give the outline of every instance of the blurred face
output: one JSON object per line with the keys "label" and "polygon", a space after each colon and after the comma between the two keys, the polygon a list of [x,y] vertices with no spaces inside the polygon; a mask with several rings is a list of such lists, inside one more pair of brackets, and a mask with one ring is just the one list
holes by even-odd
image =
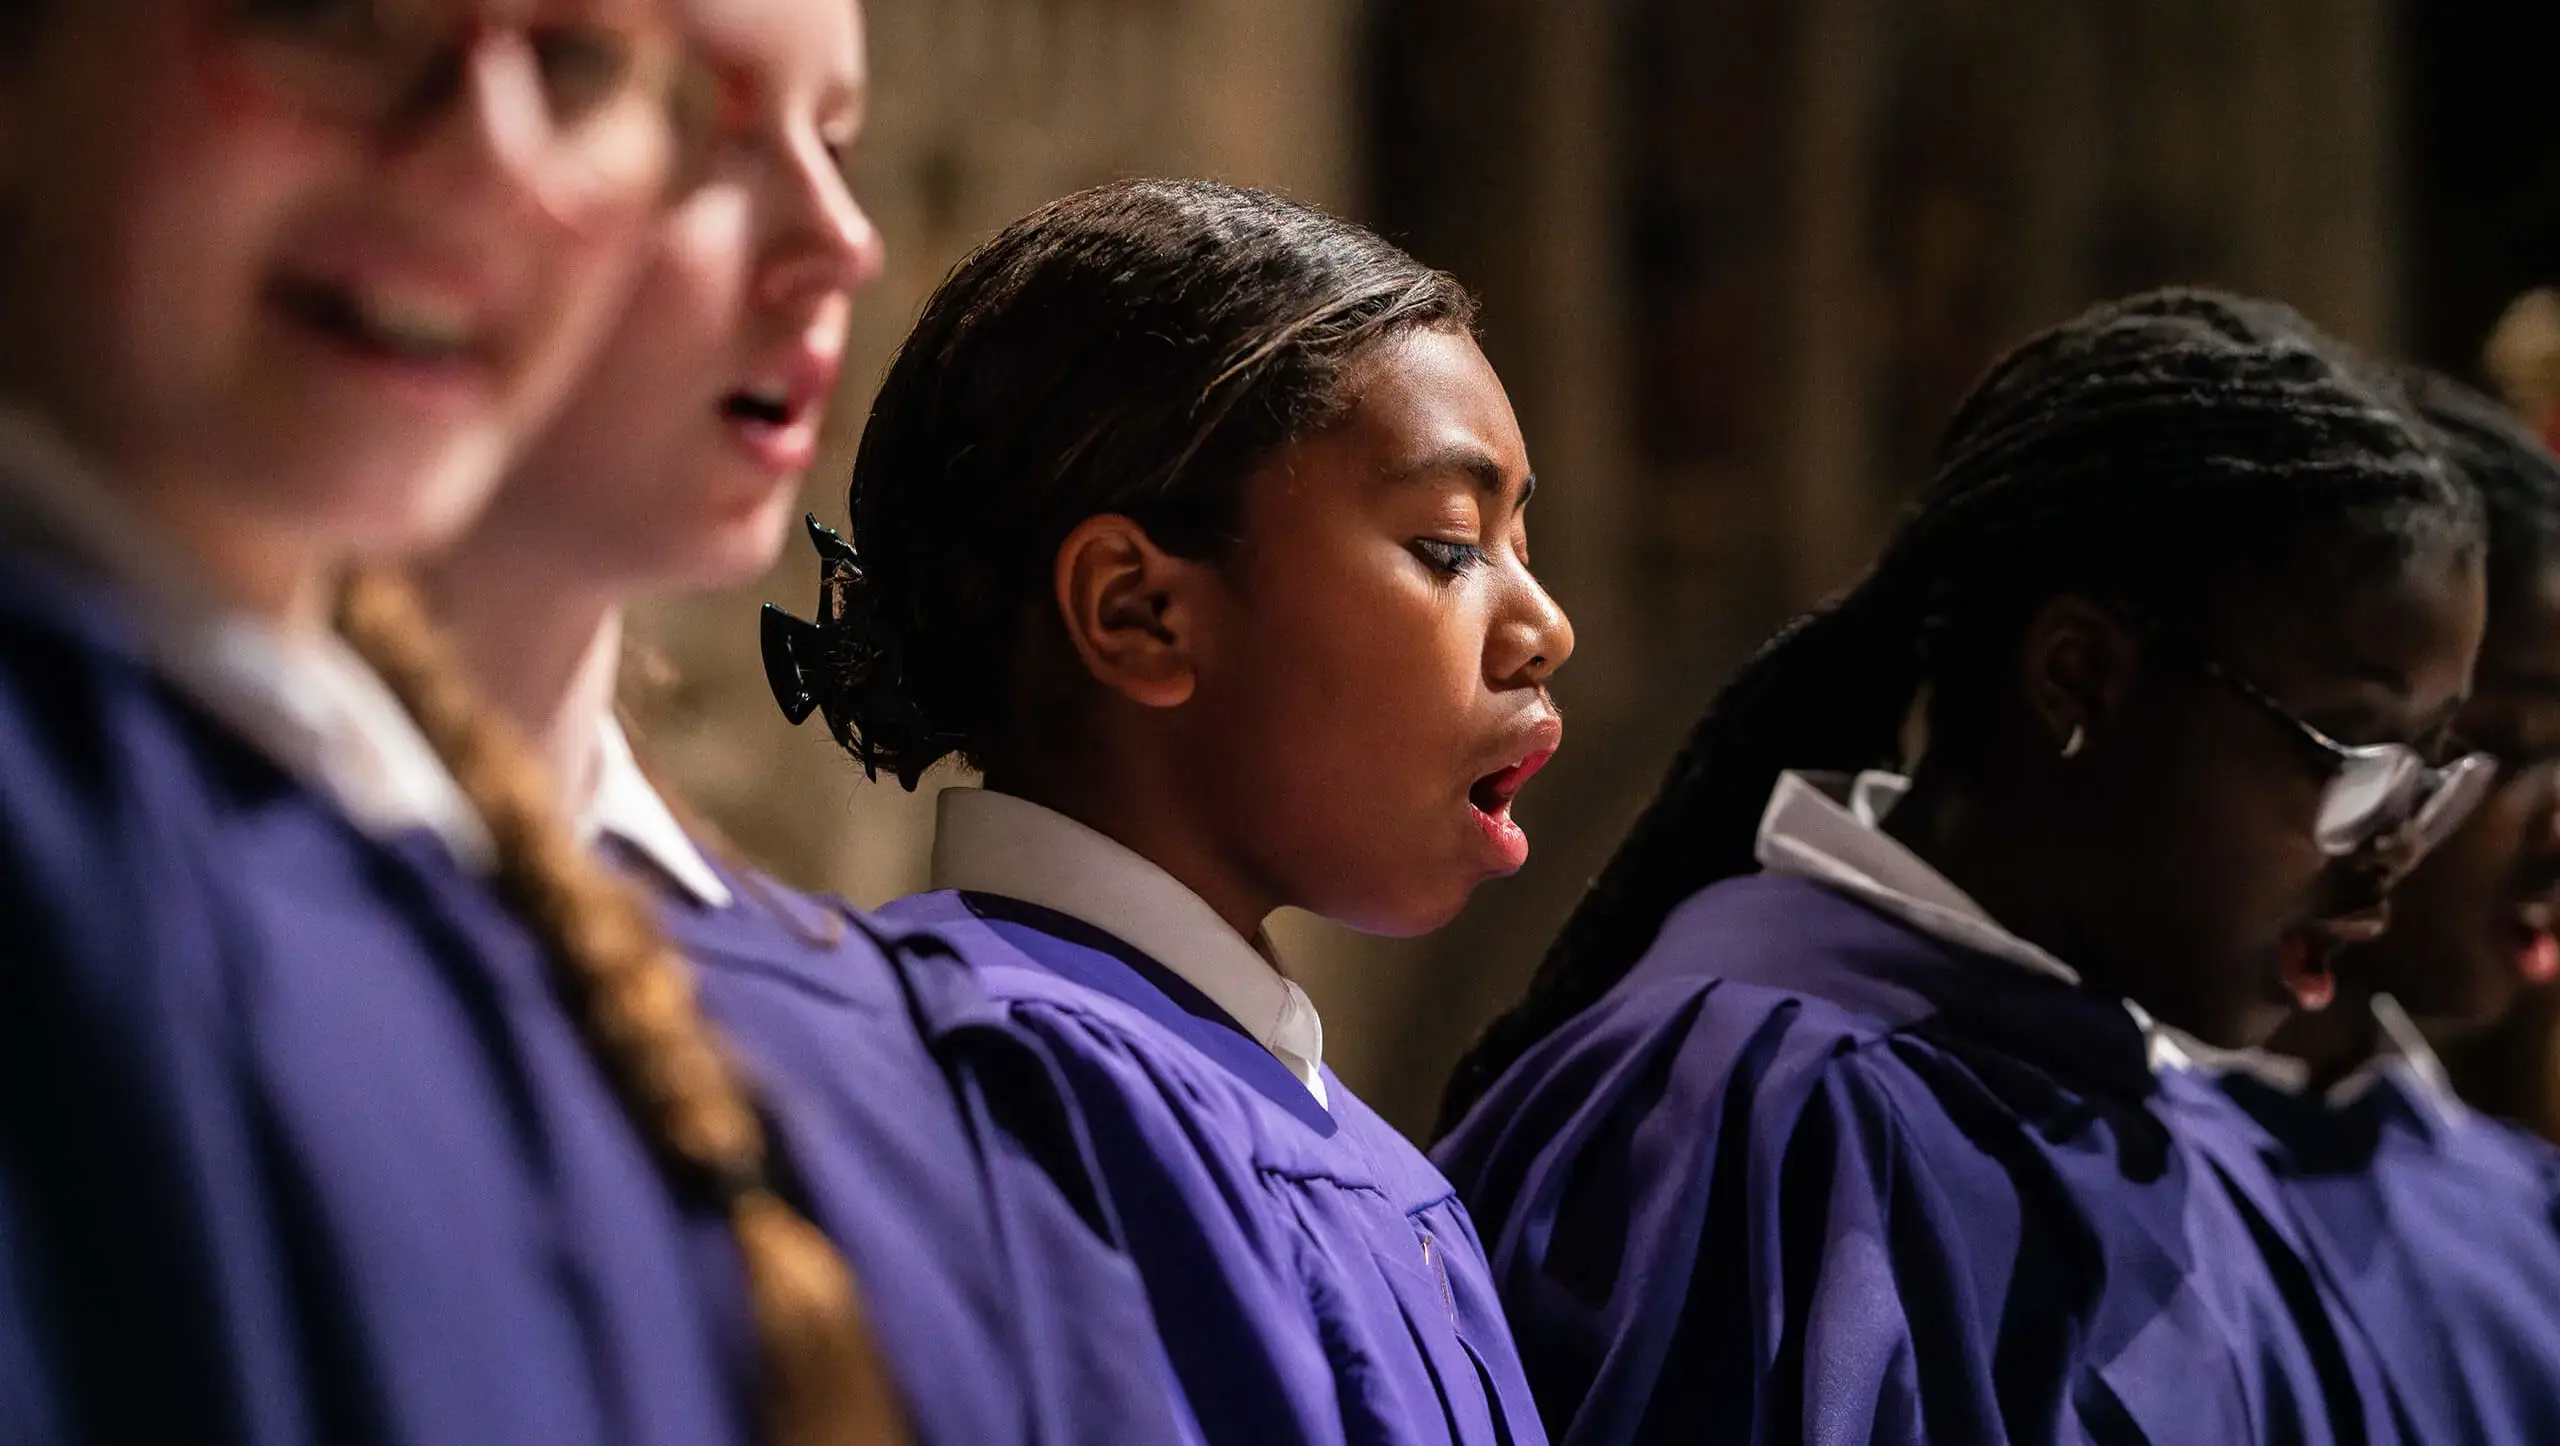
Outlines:
{"label": "blurred face", "polygon": [[1231,844],[1271,897],[1368,931],[1411,934],[1447,923],[1479,883],[1522,867],[1528,843],[1511,816],[1511,799],[1560,744],[1561,724],[1545,685],[1574,647],[1570,623],[1529,572],[1525,507],[1533,484],[1521,435],[1501,383],[1470,337],[1428,330],[1384,343],[1354,378],[1357,403],[1343,424],[1285,450],[1248,483],[1242,543],[1222,571],[1226,581],[1201,628],[1197,686],[1174,742]]}
{"label": "blurred face", "polygon": [[2560,949],[2553,932],[2560,919],[2560,566],[2545,565],[2511,596],[2501,594],[2480,656],[2475,695],[2455,725],[2459,738],[2501,760],[2500,784],[2460,831],[2426,859],[2395,894],[2392,928],[2381,942],[2342,961],[2357,983],[2393,995],[2413,1013],[2434,1023],[2477,1028],[2497,1022],[2524,987],[2549,984],[2560,972]]}
{"label": "blurred face", "polygon": [[843,166],[861,125],[867,77],[858,13],[851,0],[691,0],[697,41],[727,83],[729,111],[706,162],[705,179],[674,208],[629,308],[562,416],[508,486],[482,527],[538,552],[549,566],[582,571],[622,587],[718,586],[752,579],[772,564],[815,452],[846,344],[853,294],[881,271],[881,240],[845,184]]}
{"label": "blurred face", "polygon": [[550,0],[507,9],[518,24],[485,24],[464,0],[53,0],[0,95],[5,272],[0,291],[0,386],[66,430],[127,496],[204,554],[217,584],[256,590],[249,554],[280,538],[320,552],[398,553],[443,539],[471,516],[505,463],[555,405],[627,282],[678,155],[670,104],[682,48],[649,0]]}
{"label": "blurred face", "polygon": [[[2111,825],[2090,839],[2096,859],[2085,869],[2099,891],[2091,942],[2136,999],[2160,1018],[2225,1048],[2263,1042],[2296,1004],[2327,989],[2332,958],[2343,946],[2375,937],[2387,921],[2386,885],[2405,862],[2376,849],[2334,860],[2314,843],[2314,825],[2332,769],[2324,753],[2267,709],[2169,656],[2162,649],[2087,755],[2097,796],[2088,806]],[[2312,545],[2287,565],[2233,585],[2209,621],[2204,642],[2217,662],[2332,738],[2349,745],[2403,741],[2437,759],[2466,692],[2484,618],[2477,556],[2432,546],[2403,563]]]}

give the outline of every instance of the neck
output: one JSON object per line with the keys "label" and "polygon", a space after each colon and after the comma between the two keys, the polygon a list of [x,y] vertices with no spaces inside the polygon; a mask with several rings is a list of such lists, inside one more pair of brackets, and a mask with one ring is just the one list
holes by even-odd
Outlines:
{"label": "neck", "polygon": [[2381,1050],[2380,1027],[2367,994],[2349,987],[2342,981],[2331,1006],[2317,1012],[2296,1012],[2290,1016],[2269,1041],[2268,1049],[2300,1060],[2309,1067],[2309,1082],[2314,1091],[2325,1091],[2377,1056]]}
{"label": "neck", "polygon": [[2023,848],[2010,810],[1990,807],[1943,776],[1924,769],[1885,821],[1884,829],[1983,908],[2003,929],[2074,965],[2094,987],[2109,988],[2113,982],[2093,977],[2067,912],[2066,893],[2042,877],[2035,848]]}
{"label": "neck", "polygon": [[581,806],[594,790],[598,735],[615,702],[625,610],[620,596],[602,587],[565,586],[541,559],[516,557],[482,539],[473,539],[421,574],[422,588],[487,699],[526,732],[573,804]]}
{"label": "neck", "polygon": [[193,566],[193,581],[230,607],[292,632],[316,632],[327,626],[329,570],[317,549],[298,539],[269,536],[220,505],[194,506],[197,492],[173,489],[153,500],[148,492],[134,496],[135,503],[160,523],[161,535],[186,538],[185,551]]}
{"label": "neck", "polygon": [[1248,940],[1257,939],[1266,919],[1282,905],[1271,889],[1257,885],[1250,871],[1237,865],[1191,809],[1198,790],[1183,789],[1138,758],[1128,758],[1128,767],[1095,766],[1090,758],[1074,766],[1049,766],[1023,761],[991,763],[985,781],[986,787],[1045,806],[1102,834],[1157,865],[1207,903],[1229,927]]}
{"label": "neck", "polygon": [[[142,445],[120,419],[93,417],[56,387],[59,357],[30,355],[9,340],[0,340],[0,398],[5,398],[6,425],[25,434],[12,445],[13,461],[57,474],[46,483],[78,498],[67,545],[82,561],[103,571],[109,581],[168,607],[195,610],[214,608],[247,615],[288,631],[317,632],[327,625],[331,572],[342,561],[305,530],[245,509],[238,487],[200,461],[169,457]],[[49,337],[51,327],[0,326],[0,337]],[[0,295],[0,319],[15,320],[19,308]],[[50,517],[39,524],[49,530],[67,519]]]}

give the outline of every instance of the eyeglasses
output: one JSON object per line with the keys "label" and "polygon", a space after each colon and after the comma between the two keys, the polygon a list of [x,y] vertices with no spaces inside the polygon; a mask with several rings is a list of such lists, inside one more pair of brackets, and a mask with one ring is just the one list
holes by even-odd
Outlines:
{"label": "eyeglasses", "polygon": [[2386,840],[2403,847],[2421,857],[2450,836],[2488,794],[2498,775],[2497,762],[2488,753],[2470,753],[2442,766],[2429,765],[2415,748],[2399,743],[2346,746],[2298,716],[2271,695],[2208,658],[2197,660],[2203,673],[2289,727],[2328,758],[2332,770],[2315,825],[2314,840],[2325,855],[2342,858]]}
{"label": "eyeglasses", "polygon": [[552,212],[570,217],[599,203],[657,194],[687,168],[717,119],[721,90],[653,0],[277,0],[200,0],[202,55],[226,77],[248,81],[318,120],[370,129],[421,123],[455,102],[475,84],[496,84],[506,92],[513,143]]}

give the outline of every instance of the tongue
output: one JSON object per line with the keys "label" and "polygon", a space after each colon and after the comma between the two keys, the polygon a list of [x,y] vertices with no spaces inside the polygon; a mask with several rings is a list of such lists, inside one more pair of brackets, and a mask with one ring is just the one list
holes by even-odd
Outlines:
{"label": "tongue", "polygon": [[2539,931],[2532,934],[2519,956],[2519,973],[2526,983],[2545,984],[2560,976],[2560,942],[2548,931]]}
{"label": "tongue", "polygon": [[2297,932],[2285,936],[2280,947],[2280,965],[2283,982],[2301,1009],[2312,1013],[2324,1009],[2335,999],[2335,978],[2327,969],[2326,962],[2307,935]]}

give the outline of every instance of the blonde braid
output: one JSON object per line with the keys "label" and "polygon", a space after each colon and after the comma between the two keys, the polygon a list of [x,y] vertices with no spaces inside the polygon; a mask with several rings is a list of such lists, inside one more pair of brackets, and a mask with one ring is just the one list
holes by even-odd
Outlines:
{"label": "blonde braid", "polygon": [[697,1003],[689,964],[667,941],[639,892],[580,847],[549,774],[520,733],[482,699],[413,587],[398,576],[370,571],[351,579],[340,599],[338,629],[400,699],[482,817],[495,843],[497,887],[548,946],[561,992],[633,1121],[672,1169],[723,1200],[739,1245],[761,1339],[767,1421],[775,1446],[905,1446],[912,1438],[871,1332],[855,1281],[828,1241],[773,1191],[768,1178],[766,1133],[746,1087]]}

